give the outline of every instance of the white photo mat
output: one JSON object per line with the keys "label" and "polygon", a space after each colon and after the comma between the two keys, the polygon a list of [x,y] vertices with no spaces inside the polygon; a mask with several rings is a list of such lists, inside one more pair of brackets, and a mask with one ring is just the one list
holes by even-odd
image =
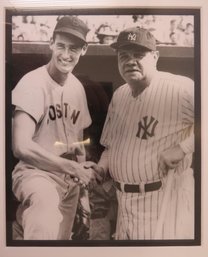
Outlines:
{"label": "white photo mat", "polygon": [[[44,256],[68,256],[71,254],[79,256],[98,256],[105,256],[107,255],[112,256],[116,255],[123,256],[129,255],[130,256],[149,256],[153,254],[157,256],[167,256],[167,254],[171,256],[206,256],[207,252],[207,232],[208,228],[206,216],[207,216],[207,211],[206,194],[208,194],[206,187],[206,181],[208,181],[206,171],[207,167],[206,158],[207,149],[206,142],[207,137],[205,131],[207,131],[206,118],[207,100],[206,86],[208,79],[206,74],[207,60],[207,50],[205,46],[207,41],[207,37],[205,31],[207,28],[205,24],[207,24],[208,9],[205,1],[193,1],[189,1],[189,5],[187,6],[185,1],[180,3],[175,0],[173,4],[171,1],[155,1],[154,5],[152,0],[147,3],[141,3],[141,7],[136,1],[131,1],[125,4],[121,1],[107,1],[99,4],[92,2],[91,7],[99,8],[103,6],[106,8],[112,7],[118,7],[129,8],[133,7],[142,8],[150,7],[154,9],[166,8],[170,5],[173,10],[179,8],[188,9],[192,6],[201,9],[201,52],[203,53],[201,56],[201,108],[201,136],[202,140],[201,155],[202,162],[201,167],[201,179],[202,195],[201,199],[202,204],[201,213],[202,220],[201,221],[201,246],[168,246],[162,245],[162,247],[145,246],[117,247],[78,247],[39,247],[35,246],[35,248],[30,247],[20,246],[18,248],[6,246],[6,230],[7,230],[5,222],[5,201],[6,197],[5,192],[5,156],[6,158],[5,147],[6,142],[5,133],[5,57],[5,32],[5,11],[4,7],[8,7],[23,8],[28,7],[30,11],[34,6],[38,9],[47,9],[47,4],[42,5],[39,1],[22,1],[18,4],[13,1],[3,1],[0,15],[1,19],[1,33],[2,39],[1,56],[3,56],[1,66],[2,81],[1,94],[2,103],[1,128],[2,132],[1,137],[3,143],[2,148],[1,160],[2,167],[1,172],[2,182],[1,193],[0,195],[2,199],[1,204],[1,221],[0,226],[2,232],[0,250],[1,256],[41,256],[44,252]],[[85,1],[80,1],[75,5],[73,0],[71,4],[76,10],[79,6],[80,9],[89,7]],[[69,1],[57,1],[57,8],[62,9],[63,6],[69,5]],[[89,5],[91,1],[87,1]],[[51,7],[49,3],[48,8]]]}

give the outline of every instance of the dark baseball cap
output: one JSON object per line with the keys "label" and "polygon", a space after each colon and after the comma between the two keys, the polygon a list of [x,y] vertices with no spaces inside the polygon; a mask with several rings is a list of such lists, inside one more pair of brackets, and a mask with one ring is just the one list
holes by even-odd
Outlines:
{"label": "dark baseball cap", "polygon": [[86,42],[86,36],[89,30],[89,29],[85,23],[81,20],[78,18],[74,16],[65,16],[61,18],[60,18],[57,23],[54,30],[54,33],[58,32],[70,34],[82,40],[82,41]]}
{"label": "dark baseball cap", "polygon": [[135,45],[146,48],[146,49],[151,50],[156,50],[156,40],[152,34],[146,29],[138,27],[134,27],[132,28],[128,28],[122,31],[119,35],[116,42],[110,45],[112,48],[117,49],[118,49],[124,46],[131,45]]}

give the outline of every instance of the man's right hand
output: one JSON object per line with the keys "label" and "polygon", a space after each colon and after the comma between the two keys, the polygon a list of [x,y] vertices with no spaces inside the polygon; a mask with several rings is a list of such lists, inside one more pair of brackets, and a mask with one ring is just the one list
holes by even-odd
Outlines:
{"label": "man's right hand", "polygon": [[106,176],[106,173],[102,167],[95,163],[91,161],[87,161],[84,163],[84,167],[86,168],[90,168],[94,170],[95,171],[95,175],[98,182],[101,183],[103,182]]}
{"label": "man's right hand", "polygon": [[[93,185],[97,184],[95,171],[90,167],[85,167],[85,163],[81,163],[73,162],[73,167],[75,171],[75,175],[73,177],[74,181],[82,186],[86,187],[86,186],[90,185],[90,187],[95,186]],[[70,175],[71,177],[71,172]]]}

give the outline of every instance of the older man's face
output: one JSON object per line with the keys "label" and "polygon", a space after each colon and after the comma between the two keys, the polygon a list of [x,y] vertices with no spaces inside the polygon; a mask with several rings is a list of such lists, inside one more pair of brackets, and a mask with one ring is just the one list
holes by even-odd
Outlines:
{"label": "older man's face", "polygon": [[155,51],[149,51],[143,48],[140,48],[132,46],[133,47],[127,46],[129,47],[122,48],[118,50],[118,64],[120,73],[123,78],[126,82],[130,84],[133,82],[143,82],[151,80],[151,77],[156,69],[156,66],[158,58],[158,53]]}

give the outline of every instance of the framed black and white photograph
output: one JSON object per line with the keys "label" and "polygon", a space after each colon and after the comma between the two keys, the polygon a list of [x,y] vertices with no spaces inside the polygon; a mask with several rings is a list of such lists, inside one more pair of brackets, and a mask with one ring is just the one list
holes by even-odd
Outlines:
{"label": "framed black and white photograph", "polygon": [[67,4],[55,7],[5,6],[4,11],[3,24],[5,33],[4,104],[5,126],[4,182],[5,206],[4,235],[6,248],[33,249],[50,248],[58,253],[63,250],[87,249],[90,256],[97,255],[99,249],[111,253],[117,249],[122,256],[122,249],[139,254],[140,250],[154,252],[155,248],[162,257],[164,251],[178,252],[203,247],[204,226],[202,222],[203,210],[201,190],[203,186],[202,153],[202,96],[204,79],[201,68],[202,58],[202,9],[197,6],[141,6],[137,4],[132,5],[76,6],[71,7]]}

